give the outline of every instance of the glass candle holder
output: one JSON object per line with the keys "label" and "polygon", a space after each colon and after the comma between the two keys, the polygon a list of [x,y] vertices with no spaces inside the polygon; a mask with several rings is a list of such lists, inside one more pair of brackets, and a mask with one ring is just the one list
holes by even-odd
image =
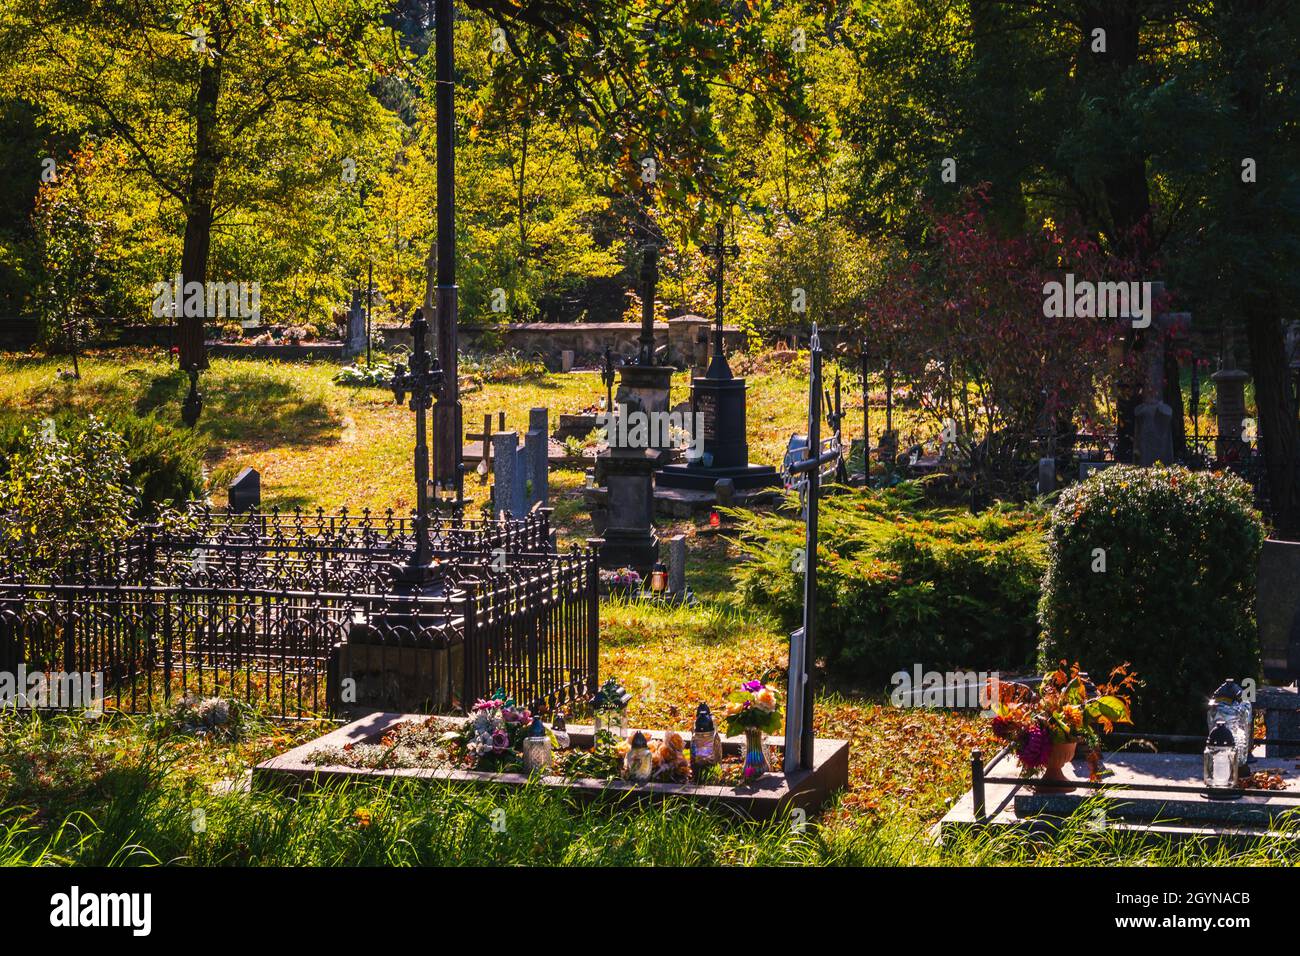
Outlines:
{"label": "glass candle holder", "polygon": [[698,705],[691,740],[691,754],[692,772],[698,778],[706,769],[717,765],[722,757],[722,742],[707,704],[702,702]]}
{"label": "glass candle holder", "polygon": [[594,734],[598,734],[603,728],[619,739],[625,738],[627,733],[626,720],[626,710],[616,710],[596,711],[594,718]]}
{"label": "glass candle holder", "polygon": [[1212,731],[1218,721],[1222,720],[1232,734],[1236,742],[1239,768],[1245,768],[1250,758],[1253,734],[1254,708],[1250,701],[1246,700],[1244,688],[1233,680],[1228,679],[1216,690],[1206,705],[1207,729]]}
{"label": "glass candle holder", "polygon": [[526,772],[531,773],[544,773],[549,770],[552,764],[553,754],[552,745],[549,736],[532,737],[523,738],[522,747],[523,761]]}
{"label": "glass candle holder", "polygon": [[628,778],[638,782],[644,782],[650,779],[653,769],[653,757],[648,748],[648,744],[642,732],[638,731],[633,737],[630,749],[626,758],[626,766]]}
{"label": "glass candle holder", "polygon": [[1207,739],[1203,755],[1203,779],[1206,787],[1215,790],[1234,790],[1238,785],[1238,753],[1237,742],[1231,731],[1223,720],[1219,720]]}

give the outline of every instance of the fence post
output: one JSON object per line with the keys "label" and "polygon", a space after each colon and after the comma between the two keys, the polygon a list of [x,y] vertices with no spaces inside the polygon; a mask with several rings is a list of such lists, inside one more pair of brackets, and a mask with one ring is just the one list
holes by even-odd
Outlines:
{"label": "fence post", "polygon": [[[463,646],[462,707],[468,713],[476,700],[487,696],[485,688],[486,676],[486,661],[482,655],[481,638],[478,628],[478,590],[480,582],[475,578],[464,578],[459,585],[463,591]],[[450,649],[447,656],[450,662]]]}
{"label": "fence post", "polygon": [[586,591],[584,596],[587,603],[588,676],[586,692],[592,695],[599,686],[599,600],[598,555],[596,547],[590,545],[586,552]]}
{"label": "fence post", "polygon": [[526,696],[532,709],[538,709],[541,696],[540,657],[542,644],[541,635],[542,624],[540,601],[540,572],[530,571],[525,579],[524,590],[525,609],[522,619],[526,632],[527,657],[526,668],[528,691]]}
{"label": "fence post", "polygon": [[971,756],[973,813],[974,819],[978,822],[984,822],[986,818],[986,804],[984,778],[984,769],[981,750],[974,749]]}

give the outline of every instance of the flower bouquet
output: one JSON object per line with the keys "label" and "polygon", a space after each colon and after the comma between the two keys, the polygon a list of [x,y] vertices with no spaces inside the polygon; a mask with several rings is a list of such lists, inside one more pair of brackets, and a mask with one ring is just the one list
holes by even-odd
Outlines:
{"label": "flower bouquet", "polygon": [[785,725],[778,690],[758,680],[749,680],[728,696],[723,717],[727,735],[734,736],[743,733],[746,740],[746,754],[742,774],[744,781],[756,780],[769,770],[769,765],[763,745],[763,734],[779,732]]}
{"label": "flower bouquet", "polygon": [[527,733],[533,717],[527,708],[517,707],[513,700],[506,699],[503,691],[499,690],[491,698],[478,700],[473,706],[468,717],[460,729],[449,734],[447,740],[460,753],[472,769],[496,772],[519,769],[522,765],[522,742]]}
{"label": "flower bouquet", "polygon": [[992,729],[995,735],[1008,743],[1026,776],[1043,770],[1043,782],[1061,785],[1066,779],[1062,771],[1065,764],[1072,760],[1079,742],[1087,745],[1091,780],[1100,780],[1100,732],[1109,733],[1116,724],[1130,724],[1130,692],[1137,682],[1126,663],[1114,669],[1104,684],[1094,686],[1076,664],[1068,667],[1063,660],[1058,669],[1044,677],[1037,693],[1022,685],[1003,683],[998,685],[999,699],[993,707]]}
{"label": "flower bouquet", "polygon": [[609,593],[618,590],[634,590],[640,588],[642,580],[641,574],[628,566],[616,570],[610,569],[599,571],[599,582]]}

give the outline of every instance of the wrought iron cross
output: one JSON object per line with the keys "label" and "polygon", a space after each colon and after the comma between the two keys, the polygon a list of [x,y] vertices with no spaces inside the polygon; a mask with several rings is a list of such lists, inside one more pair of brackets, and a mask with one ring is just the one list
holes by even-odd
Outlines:
{"label": "wrought iron cross", "polygon": [[831,447],[823,451],[821,446],[822,352],[817,326],[813,323],[810,341],[810,384],[808,404],[808,439],[804,459],[792,465],[789,472],[802,477],[801,494],[804,502],[805,538],[803,565],[803,626],[791,634],[788,673],[784,772],[812,769],[814,756],[812,663],[815,659],[817,572],[818,506],[821,469],[841,456],[838,440],[831,440]]}
{"label": "wrought iron cross", "polygon": [[724,283],[725,260],[727,255],[738,256],[740,252],[738,245],[725,243],[725,223],[720,220],[716,228],[716,242],[703,244],[701,248],[705,254],[715,256],[714,278],[715,288],[715,320],[713,354],[706,374],[707,378],[731,379],[732,375],[723,353]]}
{"label": "wrought iron cross", "polygon": [[616,379],[616,366],[610,346],[606,345],[604,352],[601,379],[606,388],[607,396],[607,401],[605,410],[607,414],[613,414],[612,389]]}
{"label": "wrought iron cross", "polygon": [[429,538],[429,493],[430,473],[426,426],[426,413],[432,406],[435,393],[444,375],[425,346],[429,325],[421,309],[415,309],[411,325],[413,350],[405,366],[398,365],[391,386],[398,404],[406,403],[409,394],[409,407],[416,415],[416,441],[414,453],[414,470],[416,485],[415,549],[405,567],[401,569],[398,576],[405,583],[421,583],[431,578],[431,554]]}

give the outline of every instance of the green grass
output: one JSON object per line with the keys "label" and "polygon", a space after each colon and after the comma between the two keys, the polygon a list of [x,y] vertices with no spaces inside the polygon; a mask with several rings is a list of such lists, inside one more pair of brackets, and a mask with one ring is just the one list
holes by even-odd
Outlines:
{"label": "green grass", "polygon": [[[869,690],[839,689],[816,700],[815,730],[851,741],[850,789],[800,833],[783,821],[761,826],[675,803],[642,809],[575,806],[556,793],[532,788],[511,795],[451,788],[362,785],[301,795],[213,791],[218,781],[240,779],[253,764],[320,734],[321,724],[253,721],[238,741],[205,740],[178,733],[163,719],[78,720],[0,717],[0,864],[117,864],[544,863],[548,864],[641,863],[693,865],[866,863],[870,864],[1267,863],[1285,858],[1277,843],[1229,858],[1203,847],[1151,849],[1079,825],[1045,846],[1010,837],[969,836],[940,851],[927,831],[966,786],[969,751],[992,742],[979,718],[959,713],[900,710]],[[199,426],[215,500],[237,469],[250,464],[261,472],[266,505],[409,510],[412,416],[381,390],[338,387],[330,381],[338,366],[322,363],[296,365],[217,359],[203,380],[206,409]],[[697,700],[717,703],[736,682],[758,675],[784,679],[788,638],[772,619],[738,603],[733,582],[738,553],[725,537],[690,521],[661,522],[660,534],[686,533],[691,547],[690,584],[702,601],[697,607],[674,609],[617,601],[602,605],[601,674],[619,676],[633,693],[632,722],[686,729]],[[59,410],[128,409],[176,421],[186,382],[165,360],[140,351],[87,356],[81,382],[56,381],[57,360],[0,355],[0,413],[40,416]],[[596,375],[555,375],[486,385],[464,396],[466,428],[478,431],[484,412],[507,411],[508,427],[523,428],[529,407],[547,405],[553,418],[593,405],[602,391]],[[808,381],[800,369],[760,366],[750,379],[749,442],[753,461],[778,462],[791,432],[803,430]],[[578,542],[592,533],[577,470],[551,474],[555,522],[565,540]],[[850,377],[846,384],[849,428],[856,434],[862,399]],[[914,411],[898,411],[904,441],[927,434]],[[505,832],[492,828],[495,810],[505,810]],[[687,378],[676,377],[673,395],[686,398]],[[484,489],[471,475],[468,492],[481,497]],[[201,834],[192,829],[196,809],[206,824]],[[873,426],[882,427],[884,414],[873,406]]]}
{"label": "green grass", "polygon": [[[7,771],[34,761],[48,777],[51,762],[66,764],[42,785],[70,788],[57,816],[31,806],[39,791],[7,789],[0,813],[0,865],[194,865],[198,866],[477,865],[589,866],[594,865],[723,866],[812,865],[1287,865],[1298,858],[1281,839],[1265,840],[1237,851],[1195,843],[1147,845],[1132,836],[1090,829],[1091,807],[1068,822],[1055,841],[1030,840],[1007,834],[967,833],[937,847],[924,822],[901,815],[878,818],[828,813],[801,826],[789,818],[757,822],[679,802],[642,805],[579,804],[545,787],[493,790],[406,781],[328,787],[306,792],[256,792],[210,786],[215,774],[242,767],[246,759],[269,745],[268,726],[255,724],[241,743],[218,743],[179,736],[162,722],[126,719],[95,723],[70,719],[52,720],[0,717],[6,745],[0,764]],[[96,752],[112,758],[86,762]]]}

